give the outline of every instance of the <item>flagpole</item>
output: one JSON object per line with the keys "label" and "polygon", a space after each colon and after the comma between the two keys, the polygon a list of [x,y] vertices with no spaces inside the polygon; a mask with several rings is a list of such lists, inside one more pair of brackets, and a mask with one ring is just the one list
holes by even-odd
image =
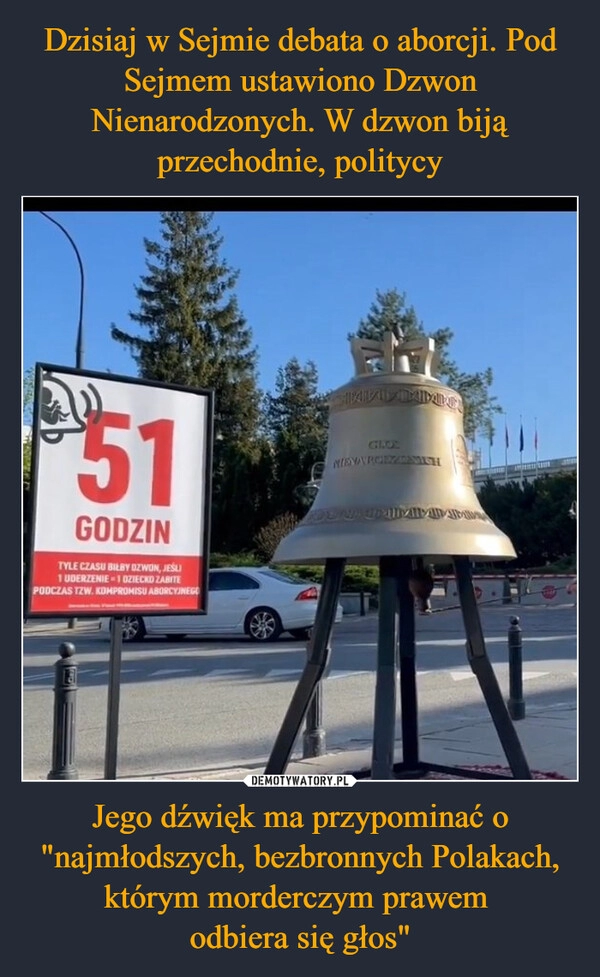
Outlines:
{"label": "flagpole", "polygon": [[520,415],[520,441],[519,445],[520,461],[520,487],[523,488],[523,436],[522,415]]}
{"label": "flagpole", "polygon": [[535,461],[535,473],[537,478],[538,470],[538,444],[537,421],[537,416],[534,421],[534,428],[535,432],[534,437]]}
{"label": "flagpole", "polygon": [[509,481],[508,480],[508,443],[509,439],[508,437],[507,416],[505,411],[504,415],[505,421],[505,482]]}

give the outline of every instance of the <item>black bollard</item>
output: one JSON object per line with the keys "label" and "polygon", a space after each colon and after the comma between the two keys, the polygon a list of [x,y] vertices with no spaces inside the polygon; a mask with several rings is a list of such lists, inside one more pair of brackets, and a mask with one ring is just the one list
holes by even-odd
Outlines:
{"label": "black bollard", "polygon": [[[302,740],[303,748],[303,759],[323,756],[326,752],[326,732],[323,726],[323,680],[329,670],[325,670],[321,679],[316,684],[313,695],[307,710]],[[307,645],[307,660],[310,656],[310,641]],[[331,652],[330,641],[327,646],[329,656]]]}
{"label": "black bollard", "polygon": [[75,724],[77,681],[77,666],[71,659],[75,652],[75,645],[66,641],[59,646],[60,659],[55,664],[53,748],[52,753],[52,768],[47,776],[47,780],[78,780],[78,772],[74,764],[75,750]]}
{"label": "black bollard", "polygon": [[512,720],[524,719],[525,715],[525,705],[523,697],[522,666],[522,632],[518,617],[511,617],[508,632],[509,691],[508,710]]}
{"label": "black bollard", "polygon": [[302,722],[311,710],[304,743],[310,749],[318,740],[320,717],[320,698],[316,699],[311,708],[313,697],[320,694],[319,686],[328,664],[331,652],[331,637],[345,565],[344,558],[327,558],[325,565],[322,587],[319,596],[314,626],[308,643],[306,664],[294,693],[265,769],[265,774],[284,773]]}
{"label": "black bollard", "polygon": [[365,592],[361,588],[360,593],[360,616],[365,616],[366,612],[365,605]]}
{"label": "black bollard", "polygon": [[303,737],[303,758],[310,758],[323,756],[326,751],[326,734],[322,722],[322,680],[319,680],[316,686],[307,712]]}

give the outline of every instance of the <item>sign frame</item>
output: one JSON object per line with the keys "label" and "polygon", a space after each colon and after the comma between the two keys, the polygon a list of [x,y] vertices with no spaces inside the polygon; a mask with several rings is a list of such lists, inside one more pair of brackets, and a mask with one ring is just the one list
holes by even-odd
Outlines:
{"label": "sign frame", "polygon": [[[26,618],[120,618],[126,615],[142,616],[196,614],[207,614],[210,541],[214,408],[214,390],[193,387],[73,367],[38,362],[35,366],[35,388],[33,409],[31,478],[28,510],[25,514],[28,539],[23,547],[29,561],[24,603]],[[98,396],[97,386],[127,385],[127,393],[133,391],[128,406],[135,405],[135,391],[140,390],[140,400],[148,390],[162,398],[163,393],[177,395],[170,399],[178,401],[180,413],[183,394],[198,412],[196,427],[202,430],[197,454],[191,456],[201,472],[202,500],[198,541],[194,546],[190,567],[197,561],[197,574],[192,570],[197,592],[184,607],[142,605],[125,600],[117,606],[103,606],[102,602],[93,605],[93,595],[86,606],[77,606],[67,600],[53,600],[54,608],[41,607],[35,599],[34,588],[42,577],[36,567],[36,559],[43,551],[38,548],[40,529],[40,498],[48,489],[44,482],[47,476],[42,463],[42,433],[46,433],[45,441],[50,444],[49,427],[43,427],[41,416],[43,404],[42,391],[44,380],[52,382],[52,375],[64,376],[76,386],[87,385],[92,393],[83,393],[87,416],[81,408],[72,412],[79,422],[78,433],[83,433],[82,444],[87,435],[88,422],[101,417],[106,408]],[[166,541],[159,558],[170,557],[174,560],[178,554],[169,552],[170,541]],[[129,550],[122,554],[114,553],[115,559],[130,559],[132,554]],[[177,468],[175,464],[171,480],[177,484]],[[134,553],[135,557],[151,560],[153,556]],[[54,441],[60,442],[58,427]],[[183,473],[179,477],[181,485],[185,477]],[[157,547],[163,540],[155,540]],[[58,403],[56,410],[65,405]]]}

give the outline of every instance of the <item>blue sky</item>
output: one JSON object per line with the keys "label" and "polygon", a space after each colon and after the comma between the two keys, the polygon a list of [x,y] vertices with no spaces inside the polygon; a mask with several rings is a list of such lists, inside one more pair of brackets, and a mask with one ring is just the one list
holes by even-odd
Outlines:
{"label": "blue sky", "polygon": [[[260,386],[272,391],[278,368],[295,356],[302,362],[315,360],[322,390],[334,389],[352,377],[353,368],[346,336],[368,312],[378,289],[403,291],[429,332],[448,326],[455,334],[449,351],[462,370],[472,372],[491,367],[495,376],[492,391],[506,412],[509,437],[508,463],[518,463],[520,417],[524,433],[523,462],[535,460],[534,431],[537,418],[539,460],[577,454],[577,214],[555,212],[405,212],[397,210],[352,211],[352,198],[347,198],[344,211],[261,211],[259,199],[253,211],[215,210],[214,222],[223,236],[222,256],[240,273],[235,292],[258,349]],[[144,238],[159,239],[159,211],[126,212],[46,211],[69,232],[80,254],[84,270],[84,366],[89,370],[135,376],[135,364],[127,350],[110,338],[110,323],[131,331],[128,313],[138,308],[134,289],[145,269]],[[23,368],[40,362],[74,366],[81,280],[76,254],[62,231],[36,211],[23,214]],[[505,464],[504,419],[499,417],[491,458],[492,465]],[[478,439],[484,467],[490,459],[488,442]]]}

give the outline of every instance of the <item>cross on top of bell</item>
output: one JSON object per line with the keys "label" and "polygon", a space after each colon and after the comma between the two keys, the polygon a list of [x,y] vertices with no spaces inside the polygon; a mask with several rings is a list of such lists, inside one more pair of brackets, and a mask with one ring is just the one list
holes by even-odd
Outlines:
{"label": "cross on top of bell", "polygon": [[432,377],[439,358],[435,350],[435,341],[429,337],[410,340],[405,340],[400,330],[397,336],[392,330],[384,332],[382,340],[373,340],[356,337],[351,338],[351,350],[357,375],[380,372],[399,373],[419,373],[428,377]]}

